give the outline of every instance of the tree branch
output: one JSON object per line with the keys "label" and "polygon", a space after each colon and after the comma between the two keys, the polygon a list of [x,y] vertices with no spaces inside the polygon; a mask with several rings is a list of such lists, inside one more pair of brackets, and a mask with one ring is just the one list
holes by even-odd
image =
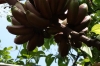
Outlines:
{"label": "tree branch", "polygon": [[80,55],[81,54],[78,54],[72,66],[76,66],[76,63]]}

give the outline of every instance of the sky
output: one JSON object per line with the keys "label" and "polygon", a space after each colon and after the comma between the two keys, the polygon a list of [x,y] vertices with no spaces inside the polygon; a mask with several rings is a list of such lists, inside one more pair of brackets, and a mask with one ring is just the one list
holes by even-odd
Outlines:
{"label": "sky", "polygon": [[[11,23],[7,21],[6,16],[6,14],[10,14],[7,12],[10,10],[7,9],[5,10],[2,8],[0,8],[0,41],[1,39],[0,45],[0,49],[3,49],[5,47],[13,46],[13,48],[15,48],[16,44],[13,42],[15,37],[15,35],[9,33],[6,28],[7,25],[11,25]],[[12,54],[13,58],[16,58],[17,52],[19,52],[14,49],[11,51],[11,56]],[[0,7],[2,7],[2,5],[0,5]],[[16,55],[13,55],[14,54]]]}
{"label": "sky", "polygon": [[[15,50],[16,44],[14,43],[14,39],[16,35],[14,35],[8,32],[6,28],[7,25],[11,25],[11,23],[7,21],[6,17],[8,13],[9,14],[10,14],[9,11],[10,11],[9,8],[4,9],[2,6],[4,5],[0,5],[0,41],[1,39],[0,46],[0,50],[4,48],[5,47],[13,46],[13,48],[15,49],[11,50],[10,54],[11,52],[10,56],[11,54],[12,58],[16,59],[17,56],[19,51],[17,50]],[[41,58],[39,62],[39,65],[44,66],[46,66],[45,62],[45,58]],[[55,54],[54,50],[57,51],[57,45],[56,47],[52,45],[50,51],[45,53],[48,54],[50,53],[48,52],[53,52]],[[53,62],[51,66],[58,66],[57,63]],[[70,63],[69,66],[71,66],[72,63]],[[16,45],[19,47],[20,47],[20,45]]]}

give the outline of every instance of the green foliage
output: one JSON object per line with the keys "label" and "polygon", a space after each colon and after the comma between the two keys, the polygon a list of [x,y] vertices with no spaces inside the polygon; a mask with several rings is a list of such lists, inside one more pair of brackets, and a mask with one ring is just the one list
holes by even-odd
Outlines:
{"label": "green foliage", "polygon": [[97,34],[100,34],[100,24],[97,24],[93,26],[91,32],[93,32]]}
{"label": "green foliage", "polygon": [[48,54],[50,55],[47,55],[45,61],[47,64],[46,66],[50,66],[54,60],[54,57],[52,57],[52,54]]}
{"label": "green foliage", "polygon": [[92,58],[93,57],[92,54],[90,47],[89,47],[84,44],[83,45],[81,48],[81,50],[85,52]]}
{"label": "green foliage", "polygon": [[7,15],[7,21],[10,22],[11,22],[11,16],[9,15]]}
{"label": "green foliage", "polygon": [[[55,42],[54,42],[53,36],[50,39],[47,39],[46,37],[44,42],[44,46],[43,47],[45,47],[46,49],[50,49],[50,45],[54,44],[55,45]],[[43,48],[44,49],[44,48]]]}
{"label": "green foliage", "polygon": [[11,51],[13,47],[9,46],[11,47],[6,47],[2,50],[0,50],[0,62],[9,63],[14,63],[11,61],[15,61],[11,58],[10,53],[10,49]]}

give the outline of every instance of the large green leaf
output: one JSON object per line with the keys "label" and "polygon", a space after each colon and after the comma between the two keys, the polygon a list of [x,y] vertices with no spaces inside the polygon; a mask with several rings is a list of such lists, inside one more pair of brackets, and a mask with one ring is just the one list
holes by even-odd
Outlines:
{"label": "large green leaf", "polygon": [[90,49],[90,47],[89,47],[84,44],[83,45],[81,48],[81,50],[83,50],[85,52],[92,58],[92,53]]}
{"label": "large green leaf", "polygon": [[38,64],[40,57],[39,56],[35,56],[34,59],[37,64]]}
{"label": "large green leaf", "polygon": [[45,58],[46,66],[50,66],[54,60],[54,57],[52,57],[52,54],[50,54]]}
{"label": "large green leaf", "polygon": [[91,30],[91,32],[93,32],[97,34],[100,34],[100,24],[97,24],[93,26]]}

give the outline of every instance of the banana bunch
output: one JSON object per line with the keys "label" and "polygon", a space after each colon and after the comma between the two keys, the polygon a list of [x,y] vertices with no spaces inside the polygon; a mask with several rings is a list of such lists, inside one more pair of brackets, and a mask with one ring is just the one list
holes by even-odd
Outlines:
{"label": "banana bunch", "polygon": [[[88,24],[89,24],[91,20],[91,16],[87,14],[88,12],[88,7],[86,3],[85,3],[79,5],[78,0],[70,0],[69,4],[68,5],[68,9],[67,18],[67,22],[68,22],[67,26],[75,31],[81,33],[79,34],[84,33],[87,31],[88,30],[86,30],[88,26]],[[82,42],[78,40],[74,39],[76,38],[71,38],[70,41],[70,45],[76,47],[76,48],[80,48],[82,46]]]}
{"label": "banana bunch", "polygon": [[[44,28],[49,24],[49,20],[43,19],[42,17],[38,17],[35,13],[34,15],[35,12],[30,12],[32,11],[27,10],[26,5],[19,2],[17,2],[11,9],[12,14],[11,18],[12,22],[11,23],[13,24],[6,27],[8,31],[12,34],[17,35],[14,40],[14,44],[15,43],[19,45],[25,43],[27,43],[27,50],[30,51],[34,50],[37,46],[39,47],[43,45],[44,44],[44,40],[43,29]],[[27,6],[28,4],[29,0],[28,2],[27,0]],[[40,22],[39,24],[37,23]]]}
{"label": "banana bunch", "polygon": [[[31,51],[37,46],[42,46],[44,43],[44,38],[50,38],[51,36],[52,35],[53,35],[60,32],[60,30],[54,27],[54,23],[56,26],[57,24],[60,25],[58,21],[58,15],[64,14],[63,13],[66,9],[68,1],[69,0],[54,0],[56,1],[52,0],[26,0],[25,4],[19,3],[21,2],[17,2],[12,6],[11,10],[12,14],[11,18],[12,20],[12,24],[11,26],[7,26],[7,30],[11,33],[15,35],[17,35],[17,36],[14,40],[15,43],[18,44],[22,44],[26,42],[27,42],[27,48],[30,52]],[[64,5],[64,9],[63,7]],[[57,4],[58,3],[60,4]]]}
{"label": "banana bunch", "polygon": [[87,27],[90,22],[91,18],[91,16],[87,15],[88,11],[88,7],[86,3],[81,4],[79,5],[77,0],[70,0],[70,2],[68,6],[69,6],[68,9],[67,18],[68,26],[72,29],[78,32],[79,32],[85,28]]}
{"label": "banana bunch", "polygon": [[[68,27],[74,30],[75,31],[80,32],[84,30],[88,25],[90,22],[91,17],[88,14],[87,16],[88,8],[87,4],[84,3],[79,5],[79,4],[78,0],[26,0],[25,3],[26,4],[19,3],[21,2],[16,2],[16,4],[12,6],[11,10],[12,14],[11,18],[12,20],[12,24],[11,26],[7,26],[7,30],[12,34],[17,35],[15,39],[14,40],[15,43],[21,45],[19,44],[27,43],[27,50],[30,51],[34,50],[37,46],[39,47],[43,45],[44,43],[44,38],[50,38],[52,34],[53,35],[54,35],[55,42],[58,44],[58,51],[62,57],[66,56],[68,53],[70,49],[70,46],[73,46],[77,48],[80,48],[82,44],[83,43],[78,40],[77,40],[74,38],[70,38],[67,36],[65,34],[59,27],[63,28]],[[64,20],[63,23],[60,23],[59,19]]]}
{"label": "banana bunch", "polygon": [[15,24],[11,26],[7,26],[7,30],[11,33],[15,35],[17,35],[15,39],[14,38],[14,43],[18,44],[19,45],[27,42],[27,50],[30,51],[34,50],[36,47],[37,45],[39,47],[43,45],[44,44],[44,40],[43,31],[39,30],[41,31],[36,31],[35,29],[27,28],[22,25],[15,25]]}
{"label": "banana bunch", "polygon": [[[67,21],[67,25],[63,23],[60,24],[63,24],[66,28],[66,26],[77,32],[79,32],[80,36],[82,34],[80,33],[85,33],[87,30],[87,28],[91,20],[91,16],[87,14],[88,12],[88,7],[86,3],[80,4],[79,6],[78,0],[71,0],[69,1],[67,7],[68,5],[67,10],[68,10],[66,15],[63,14],[61,17],[61,19],[65,19],[66,17]],[[58,45],[59,49],[58,47],[59,52],[62,57],[67,55],[69,50],[68,50],[70,47],[71,46],[78,48],[80,48],[82,46],[82,42],[72,37],[69,38],[69,36],[64,36],[67,37],[67,40],[66,38],[62,38],[62,35],[60,34],[56,34],[54,37],[55,41]],[[63,44],[67,43],[66,44],[66,45]],[[65,46],[67,47],[62,47]],[[64,35],[64,33],[62,34]],[[66,39],[66,43],[65,40]],[[67,51],[64,51],[65,50]]]}

